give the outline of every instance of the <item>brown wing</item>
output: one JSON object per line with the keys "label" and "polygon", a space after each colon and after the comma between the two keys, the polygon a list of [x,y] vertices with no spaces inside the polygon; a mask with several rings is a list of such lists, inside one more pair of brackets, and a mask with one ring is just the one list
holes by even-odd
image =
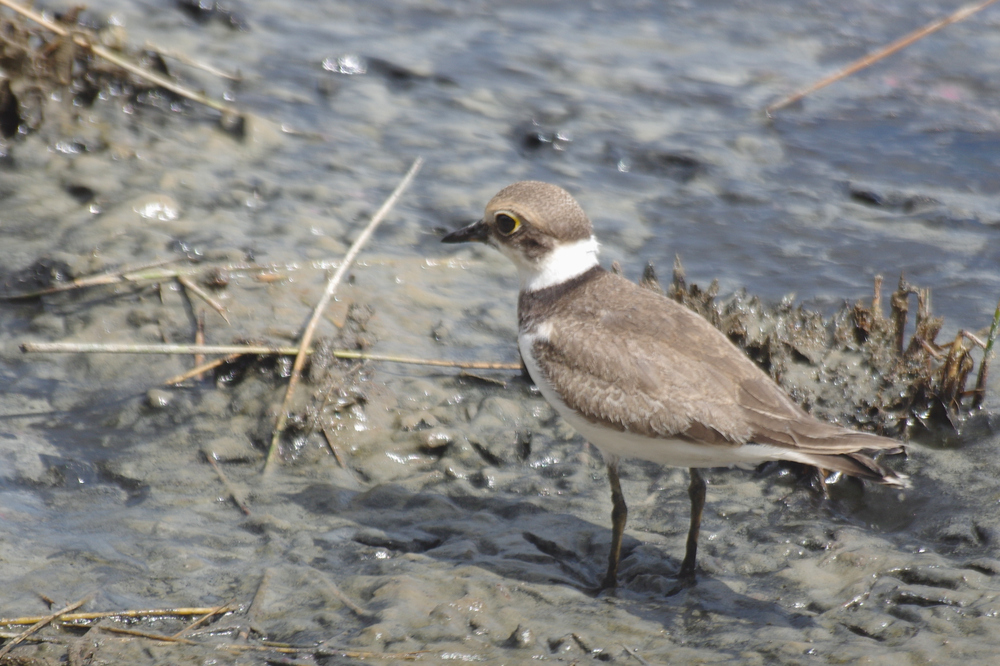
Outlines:
{"label": "brown wing", "polygon": [[[683,436],[706,444],[741,445],[752,441],[819,456],[835,456],[865,449],[898,448],[895,441],[842,428],[816,420],[801,409],[735,345],[703,318],[675,302],[608,272],[584,285],[574,295],[574,316],[556,306],[545,317],[552,325],[547,340],[539,339],[532,350],[547,370],[547,378],[566,402],[587,418],[622,430],[650,436]],[[578,317],[581,301],[586,312],[585,320]]]}

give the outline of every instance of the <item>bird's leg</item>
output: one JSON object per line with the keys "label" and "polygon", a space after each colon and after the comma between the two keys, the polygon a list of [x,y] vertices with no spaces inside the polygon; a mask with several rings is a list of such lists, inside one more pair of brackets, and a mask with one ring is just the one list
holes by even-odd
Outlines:
{"label": "bird's leg", "polygon": [[695,580],[696,559],[697,547],[700,530],[700,525],[706,498],[706,483],[697,468],[689,468],[690,482],[688,491],[691,502],[691,513],[689,533],[687,539],[685,556],[680,568],[679,577],[683,583],[693,584]]}
{"label": "bird's leg", "polygon": [[608,475],[611,487],[613,507],[612,514],[612,538],[607,573],[600,587],[601,590],[615,588],[617,584],[617,574],[624,529],[627,517],[627,506],[621,489],[618,471],[618,461],[607,464]]}

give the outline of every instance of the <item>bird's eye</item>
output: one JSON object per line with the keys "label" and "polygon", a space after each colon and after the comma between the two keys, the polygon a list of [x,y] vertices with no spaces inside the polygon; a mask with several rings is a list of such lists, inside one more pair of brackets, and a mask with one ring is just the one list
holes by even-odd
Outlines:
{"label": "bird's eye", "polygon": [[508,236],[512,234],[520,228],[521,224],[520,220],[507,214],[501,213],[495,216],[495,223],[498,230],[503,235]]}

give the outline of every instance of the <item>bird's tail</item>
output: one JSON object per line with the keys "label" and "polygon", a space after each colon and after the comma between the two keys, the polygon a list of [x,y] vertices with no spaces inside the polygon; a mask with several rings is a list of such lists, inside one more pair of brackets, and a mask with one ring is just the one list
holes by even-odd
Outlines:
{"label": "bird's tail", "polygon": [[[906,488],[910,487],[909,477],[881,465],[870,457],[860,452],[830,455],[815,454],[799,457],[798,460],[823,469],[841,472],[845,474],[887,485]],[[894,451],[889,449],[887,453],[899,453],[901,448]]]}

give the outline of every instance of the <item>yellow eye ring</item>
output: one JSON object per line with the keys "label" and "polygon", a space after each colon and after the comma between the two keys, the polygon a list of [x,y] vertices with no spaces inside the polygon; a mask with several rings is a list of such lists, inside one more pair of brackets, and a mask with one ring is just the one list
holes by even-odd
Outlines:
{"label": "yellow eye ring", "polygon": [[505,213],[498,213],[494,219],[497,229],[503,236],[510,236],[521,227],[521,221],[515,216]]}

